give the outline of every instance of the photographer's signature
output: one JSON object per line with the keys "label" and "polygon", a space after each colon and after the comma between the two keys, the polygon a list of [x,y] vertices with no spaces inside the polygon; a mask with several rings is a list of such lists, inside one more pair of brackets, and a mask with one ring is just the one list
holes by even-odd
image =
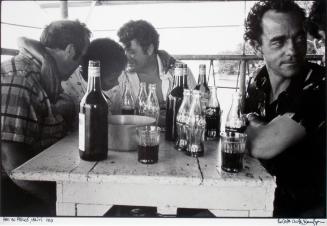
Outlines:
{"label": "photographer's signature", "polygon": [[279,218],[278,221],[279,224],[297,224],[302,225],[313,224],[311,225],[316,226],[320,223],[324,223],[326,222],[322,220],[312,219],[291,219]]}

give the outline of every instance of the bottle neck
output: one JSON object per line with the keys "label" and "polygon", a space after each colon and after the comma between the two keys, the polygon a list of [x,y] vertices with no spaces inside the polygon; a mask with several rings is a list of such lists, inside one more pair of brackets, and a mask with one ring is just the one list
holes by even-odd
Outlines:
{"label": "bottle neck", "polygon": [[174,83],[174,87],[179,87],[183,88],[184,86],[184,80],[182,75],[176,75],[174,81],[175,79]]}
{"label": "bottle neck", "polygon": [[203,84],[207,86],[206,74],[204,73],[200,73],[199,76],[198,80],[198,84],[201,85]]}
{"label": "bottle neck", "polygon": [[101,87],[100,72],[100,68],[98,67],[90,67],[88,71],[88,81],[87,92],[93,92],[95,91],[100,92],[102,91]]}
{"label": "bottle neck", "polygon": [[208,105],[208,107],[219,107],[219,104],[217,96],[216,87],[210,87],[210,95]]}

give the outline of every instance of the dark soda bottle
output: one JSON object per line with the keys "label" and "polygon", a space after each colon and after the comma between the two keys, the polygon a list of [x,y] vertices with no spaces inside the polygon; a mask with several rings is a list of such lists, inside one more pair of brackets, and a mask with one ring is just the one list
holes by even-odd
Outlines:
{"label": "dark soda bottle", "polygon": [[179,109],[183,99],[183,68],[183,64],[181,63],[176,63],[175,67],[174,80],[174,86],[168,96],[167,101],[166,118],[166,122],[165,139],[169,141],[176,141],[177,137],[176,118]]}
{"label": "dark soda bottle", "polygon": [[215,86],[211,86],[210,89],[210,95],[208,105],[206,108],[205,117],[206,121],[206,125],[205,138],[208,140],[216,140],[219,138],[220,134],[221,117],[221,113],[220,106],[218,100]]}
{"label": "dark soda bottle", "polygon": [[200,91],[202,111],[205,112],[205,110],[208,104],[210,91],[208,85],[206,75],[206,65],[204,64],[200,64],[199,67],[199,73],[198,82],[194,89]]}
{"label": "dark soda bottle", "polygon": [[88,69],[88,84],[87,91],[80,103],[79,124],[79,152],[81,159],[89,161],[96,161],[103,160],[107,158],[108,146],[108,104],[106,99],[103,93],[102,94],[100,75],[100,61],[90,61]]}

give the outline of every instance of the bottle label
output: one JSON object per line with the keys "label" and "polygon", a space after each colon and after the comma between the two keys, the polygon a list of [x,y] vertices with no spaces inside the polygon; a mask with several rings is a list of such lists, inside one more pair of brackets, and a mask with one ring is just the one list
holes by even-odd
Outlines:
{"label": "bottle label", "polygon": [[85,151],[85,114],[81,113],[79,113],[79,150],[84,151]]}

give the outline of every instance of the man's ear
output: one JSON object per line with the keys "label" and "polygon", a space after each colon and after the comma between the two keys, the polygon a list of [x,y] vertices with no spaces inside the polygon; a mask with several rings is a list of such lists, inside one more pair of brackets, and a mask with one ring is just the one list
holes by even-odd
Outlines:
{"label": "man's ear", "polygon": [[256,55],[259,57],[263,57],[262,47],[260,43],[257,41],[253,41],[252,44],[253,47]]}
{"label": "man's ear", "polygon": [[75,59],[74,58],[76,54],[75,46],[72,44],[68,44],[65,49],[65,51],[67,58],[71,59]]}
{"label": "man's ear", "polygon": [[154,52],[154,45],[152,44],[150,44],[147,49],[147,55],[151,56]]}

